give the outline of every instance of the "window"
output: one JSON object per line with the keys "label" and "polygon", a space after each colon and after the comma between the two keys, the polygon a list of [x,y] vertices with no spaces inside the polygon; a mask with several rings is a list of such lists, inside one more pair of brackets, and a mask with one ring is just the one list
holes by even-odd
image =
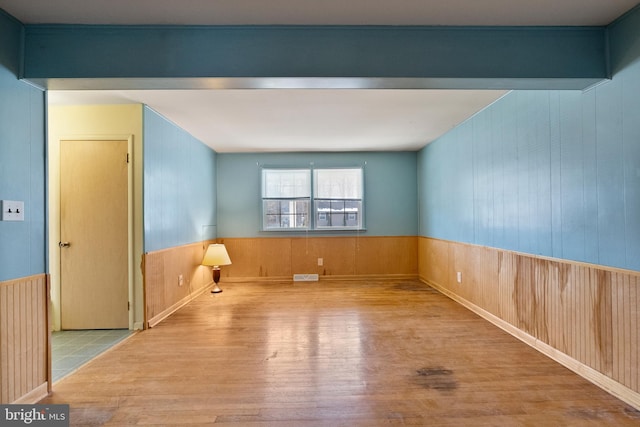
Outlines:
{"label": "window", "polygon": [[310,170],[304,169],[263,169],[262,174],[263,229],[267,230],[280,229],[310,229],[309,215],[311,196],[311,187]]}
{"label": "window", "polygon": [[317,229],[329,229],[344,228],[357,229],[362,227],[362,168],[352,169],[314,169],[314,198],[313,202]]}
{"label": "window", "polygon": [[363,228],[363,168],[336,168],[332,169],[262,169],[262,178],[263,229],[268,231],[279,230],[302,230],[359,229]]}

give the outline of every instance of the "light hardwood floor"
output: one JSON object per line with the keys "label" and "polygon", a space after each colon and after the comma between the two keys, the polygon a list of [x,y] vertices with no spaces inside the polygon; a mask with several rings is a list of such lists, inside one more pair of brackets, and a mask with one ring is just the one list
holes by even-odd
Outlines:
{"label": "light hardwood floor", "polygon": [[640,426],[640,413],[418,281],[324,281],[306,283],[222,283],[223,294],[204,294],[152,329],[141,332],[54,385],[54,393],[41,403],[70,403],[72,425],[128,425],[331,426],[417,425],[422,426]]}

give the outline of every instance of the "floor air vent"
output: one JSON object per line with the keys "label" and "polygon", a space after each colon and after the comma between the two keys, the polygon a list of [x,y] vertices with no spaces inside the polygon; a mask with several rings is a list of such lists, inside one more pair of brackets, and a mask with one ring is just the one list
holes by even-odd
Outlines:
{"label": "floor air vent", "polygon": [[294,274],[293,276],[293,280],[296,281],[317,281],[320,279],[319,278],[318,274]]}

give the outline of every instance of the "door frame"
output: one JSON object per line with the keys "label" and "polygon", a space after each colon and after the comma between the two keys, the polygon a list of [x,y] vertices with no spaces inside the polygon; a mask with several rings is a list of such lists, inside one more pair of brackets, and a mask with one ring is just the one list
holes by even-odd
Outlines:
{"label": "door frame", "polygon": [[53,330],[59,330],[61,322],[60,301],[61,296],[60,251],[58,244],[61,238],[60,217],[60,170],[61,160],[59,155],[60,140],[81,141],[126,140],[129,159],[127,167],[127,190],[128,194],[127,201],[127,231],[128,239],[127,243],[128,257],[128,299],[129,303],[128,320],[130,330],[135,329],[135,291],[134,284],[135,280],[134,219],[134,211],[133,138],[133,134],[93,134],[91,135],[62,135],[55,141],[58,156],[49,159],[49,170],[48,174],[51,180],[50,193],[56,190],[56,195],[50,194],[49,202],[49,262],[51,287],[52,319]]}

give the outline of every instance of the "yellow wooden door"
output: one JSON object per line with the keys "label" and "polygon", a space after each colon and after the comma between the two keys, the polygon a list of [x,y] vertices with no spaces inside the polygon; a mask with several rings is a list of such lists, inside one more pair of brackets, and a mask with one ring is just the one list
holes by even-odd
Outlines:
{"label": "yellow wooden door", "polygon": [[60,148],[61,161],[60,176],[60,196],[61,240],[60,244],[61,274],[61,329],[106,329],[129,328],[128,313],[129,264],[128,247],[128,141],[72,140],[62,140]]}

